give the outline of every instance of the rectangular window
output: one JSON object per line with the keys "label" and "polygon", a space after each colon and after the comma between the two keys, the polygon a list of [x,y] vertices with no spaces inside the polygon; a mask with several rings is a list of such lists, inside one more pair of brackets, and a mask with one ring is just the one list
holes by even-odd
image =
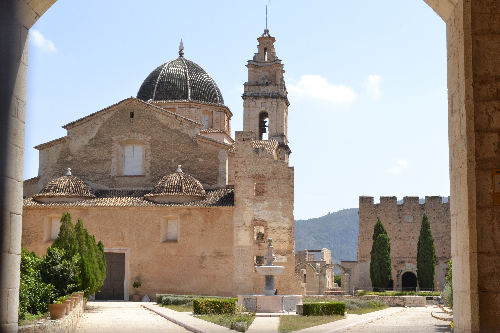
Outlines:
{"label": "rectangular window", "polygon": [[163,243],[174,242],[178,242],[178,235],[179,221],[178,219],[170,218],[164,218],[163,220],[162,218],[161,233],[161,240]]}
{"label": "rectangular window", "polygon": [[143,160],[142,146],[124,146],[124,160],[123,175],[142,175],[142,158]]}
{"label": "rectangular window", "polygon": [[52,218],[51,221],[51,240],[55,240],[58,236],[60,229],[61,224],[60,219],[61,218]]}
{"label": "rectangular window", "polygon": [[208,111],[204,111],[202,115],[202,119],[203,129],[211,128],[213,127],[212,122],[212,112]]}

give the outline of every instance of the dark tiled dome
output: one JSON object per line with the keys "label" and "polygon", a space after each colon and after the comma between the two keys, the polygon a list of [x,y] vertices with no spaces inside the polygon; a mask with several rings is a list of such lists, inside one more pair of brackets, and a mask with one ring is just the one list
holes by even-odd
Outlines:
{"label": "dark tiled dome", "polygon": [[156,68],[145,80],[138,91],[137,98],[146,101],[182,101],[195,102],[216,105],[224,105],[223,97],[216,83],[204,69],[195,63],[181,56]]}
{"label": "dark tiled dome", "polygon": [[206,197],[206,193],[200,182],[189,174],[183,173],[179,166],[176,172],[166,176],[161,179],[150,193],[144,196],[146,199],[158,202],[184,202],[204,199]]}
{"label": "dark tiled dome", "polygon": [[73,176],[68,168],[68,173],[64,176],[55,179],[50,182],[37,194],[32,198],[35,200],[44,202],[55,201],[71,201],[95,198],[90,189],[80,178]]}

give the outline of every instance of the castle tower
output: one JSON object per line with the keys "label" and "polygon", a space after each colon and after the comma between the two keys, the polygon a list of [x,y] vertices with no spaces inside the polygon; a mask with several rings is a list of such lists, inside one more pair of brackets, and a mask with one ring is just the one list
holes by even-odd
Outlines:
{"label": "castle tower", "polygon": [[289,155],[288,144],[287,130],[288,122],[288,108],[289,104],[285,82],[283,76],[284,72],[282,61],[277,58],[274,46],[275,38],[270,35],[268,29],[265,29],[263,34],[258,39],[258,52],[254,54],[253,59],[248,61],[248,82],[244,83],[244,92],[242,96],[244,103],[244,131],[250,131],[254,133],[254,140],[277,140],[281,147]]}

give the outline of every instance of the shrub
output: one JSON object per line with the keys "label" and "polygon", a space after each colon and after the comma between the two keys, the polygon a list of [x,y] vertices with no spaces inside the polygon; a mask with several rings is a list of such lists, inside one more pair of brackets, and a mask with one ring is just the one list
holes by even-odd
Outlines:
{"label": "shrub", "polygon": [[341,276],[339,275],[335,275],[334,278],[334,283],[337,283],[338,286],[341,287]]}
{"label": "shrub", "polygon": [[303,303],[303,315],[308,316],[335,315],[333,314],[342,315],[346,312],[346,303],[340,302],[326,302],[322,303]]}
{"label": "shrub", "polygon": [[434,287],[434,282],[436,259],[434,240],[431,230],[430,223],[425,213],[424,214],[422,220],[421,228],[417,246],[417,261],[418,281],[420,289],[428,289],[432,290]]}
{"label": "shrub", "polygon": [[19,321],[28,319],[34,315],[39,315],[48,311],[48,304],[54,300],[56,296],[56,294],[54,286],[43,282],[40,272],[40,267],[42,264],[43,260],[37,256],[34,252],[30,252],[25,249],[21,249],[20,279],[19,300],[18,319]]}
{"label": "shrub", "polygon": [[65,251],[57,248],[49,247],[40,267],[40,271],[42,279],[45,283],[49,283],[54,286],[57,296],[64,296],[78,290],[78,280],[79,272],[78,267],[79,255],[76,255],[71,258],[71,261],[65,258]]}
{"label": "shrub", "polygon": [[208,298],[204,299],[193,299],[193,314],[234,314],[236,309],[236,303],[237,299],[235,298],[216,299],[212,298]]}

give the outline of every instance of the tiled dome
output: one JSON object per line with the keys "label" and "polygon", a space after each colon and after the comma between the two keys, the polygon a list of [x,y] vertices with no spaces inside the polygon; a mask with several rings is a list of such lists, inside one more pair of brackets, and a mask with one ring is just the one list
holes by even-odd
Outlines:
{"label": "tiled dome", "polygon": [[145,80],[138,91],[137,98],[146,101],[180,101],[195,102],[214,105],[224,105],[223,97],[216,83],[204,69],[195,63],[183,57],[183,47],[181,42],[181,49],[179,57],[156,68]]}
{"label": "tiled dome", "polygon": [[81,200],[94,198],[94,196],[91,192],[90,188],[79,178],[71,175],[69,167],[66,175],[55,179],[50,182],[37,194],[33,198],[34,200],[42,202],[69,202]]}
{"label": "tiled dome", "polygon": [[157,184],[152,191],[144,196],[146,199],[157,202],[170,203],[174,202],[177,203],[182,203],[192,201],[201,200],[206,197],[206,193],[200,182],[192,176],[182,172],[180,164],[177,170],[175,173],[163,177]]}

